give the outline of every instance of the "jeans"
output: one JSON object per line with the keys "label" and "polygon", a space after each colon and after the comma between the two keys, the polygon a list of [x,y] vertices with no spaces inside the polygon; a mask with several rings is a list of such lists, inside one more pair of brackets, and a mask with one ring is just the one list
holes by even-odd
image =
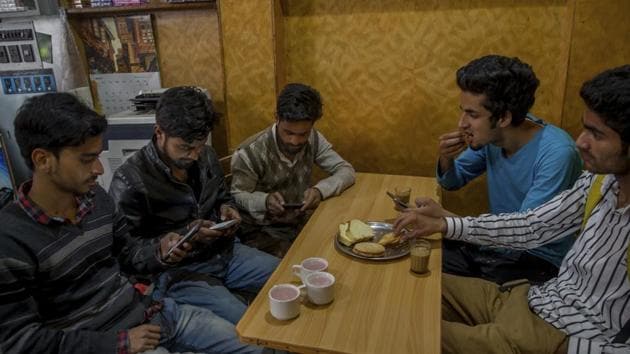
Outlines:
{"label": "jeans", "polygon": [[154,316],[150,323],[159,325],[161,329],[160,346],[166,348],[172,352],[217,353],[261,353],[264,348],[242,344],[235,335],[234,326],[225,320],[217,316],[209,310],[194,306],[176,303],[173,299],[167,298],[162,300],[164,304],[163,310]]}
{"label": "jeans", "polygon": [[[162,273],[157,281],[153,296],[157,300],[166,297],[171,298],[178,303],[197,306],[212,311],[213,315],[225,320],[230,325],[235,338],[236,334],[233,327],[240,319],[246,310],[246,305],[229,290],[244,290],[254,292],[258,292],[278,265],[279,259],[260,251],[243,245],[239,241],[235,242],[232,256],[227,258],[218,256],[206,262],[195,263]],[[172,282],[174,274],[183,270],[189,272],[206,276],[208,280],[185,280]]]}

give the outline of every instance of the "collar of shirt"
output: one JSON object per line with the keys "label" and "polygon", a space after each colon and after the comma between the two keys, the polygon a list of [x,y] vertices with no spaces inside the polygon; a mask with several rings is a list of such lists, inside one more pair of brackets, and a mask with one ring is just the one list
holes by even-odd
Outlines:
{"label": "collar of shirt", "polygon": [[274,146],[274,147],[276,151],[280,157],[280,159],[290,167],[291,167],[297,163],[302,157],[304,153],[304,148],[301,150],[295,155],[293,160],[291,160],[285,156],[282,152],[279,147],[278,141],[277,130],[277,123],[274,123],[272,127],[272,132],[274,139],[273,138]]}
{"label": "collar of shirt", "polygon": [[[610,204],[610,208],[612,211],[621,215],[628,213],[630,210],[630,205],[628,205],[618,208],[617,204],[619,192],[619,184],[616,177],[613,175],[607,175],[601,187],[601,191],[603,196],[602,198],[605,202]],[[607,193],[608,190],[612,193]]]}
{"label": "collar of shirt", "polygon": [[[50,216],[27,195],[32,186],[32,179],[23,183],[19,188],[17,194],[19,206],[35,221],[41,224],[47,225],[53,222],[62,223],[72,223],[69,219],[57,216]],[[90,191],[81,197],[75,197],[78,207],[77,206],[76,222],[79,223],[94,207],[93,199],[95,194],[94,191]]]}

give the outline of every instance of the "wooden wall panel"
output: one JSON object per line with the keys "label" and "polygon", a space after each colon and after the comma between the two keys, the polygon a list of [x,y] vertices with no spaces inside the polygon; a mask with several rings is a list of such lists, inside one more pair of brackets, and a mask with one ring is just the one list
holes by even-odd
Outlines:
{"label": "wooden wall panel", "polygon": [[[161,12],[155,13],[155,25],[160,68],[163,87],[168,87],[184,85],[193,85],[207,88],[218,112],[225,114],[225,95],[222,58],[218,14],[216,10],[196,10],[180,12]],[[227,129],[227,121],[223,118],[215,127],[213,133],[213,145],[220,156],[226,155],[228,150]]]}
{"label": "wooden wall panel", "polygon": [[225,80],[227,89],[226,101],[229,124],[230,147],[234,148],[244,139],[269,125],[274,119],[276,83],[275,65],[274,20],[274,4],[272,0],[251,1],[229,0],[221,0],[219,4],[221,22],[224,59]]}
{"label": "wooden wall panel", "polygon": [[571,49],[570,64],[566,88],[566,97],[563,115],[563,128],[570,132],[576,139],[583,128],[581,121],[584,105],[579,95],[579,90],[584,82],[603,70],[630,63],[630,22],[628,18],[630,11],[630,1],[623,0],[611,1],[577,0],[575,19]]}
{"label": "wooden wall panel", "polygon": [[[454,82],[454,73],[460,66],[477,57],[492,53],[519,57],[533,66],[541,82],[533,112],[552,123],[560,124],[571,26],[572,12],[565,1],[439,1],[291,0],[284,2],[287,80],[310,84],[321,92],[324,102],[324,117],[317,126],[344,156],[360,171],[433,176],[437,154],[437,136],[456,128],[458,116],[458,90]],[[485,192],[478,184],[462,193],[444,195],[445,204],[456,212],[475,213],[487,207]]]}

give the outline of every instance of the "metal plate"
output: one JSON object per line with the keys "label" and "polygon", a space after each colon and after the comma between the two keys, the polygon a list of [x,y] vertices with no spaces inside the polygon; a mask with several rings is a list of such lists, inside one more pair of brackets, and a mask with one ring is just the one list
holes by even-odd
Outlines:
{"label": "metal plate", "polygon": [[[402,242],[385,246],[385,252],[383,256],[377,257],[367,257],[353,253],[352,248],[342,244],[339,240],[339,232],[337,232],[334,241],[335,247],[341,252],[356,258],[373,261],[382,261],[395,259],[403,257],[409,254],[408,240]],[[393,225],[388,223],[369,221],[365,223],[371,227],[375,234],[371,240],[366,240],[366,241],[378,242],[383,235],[393,230]]]}

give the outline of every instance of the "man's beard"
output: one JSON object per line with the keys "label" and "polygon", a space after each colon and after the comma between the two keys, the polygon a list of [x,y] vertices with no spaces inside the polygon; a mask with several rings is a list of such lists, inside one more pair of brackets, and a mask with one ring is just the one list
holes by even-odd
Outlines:
{"label": "man's beard", "polygon": [[171,160],[172,164],[177,168],[179,169],[186,170],[188,169],[194,164],[195,160],[185,159],[179,159],[175,160]]}

